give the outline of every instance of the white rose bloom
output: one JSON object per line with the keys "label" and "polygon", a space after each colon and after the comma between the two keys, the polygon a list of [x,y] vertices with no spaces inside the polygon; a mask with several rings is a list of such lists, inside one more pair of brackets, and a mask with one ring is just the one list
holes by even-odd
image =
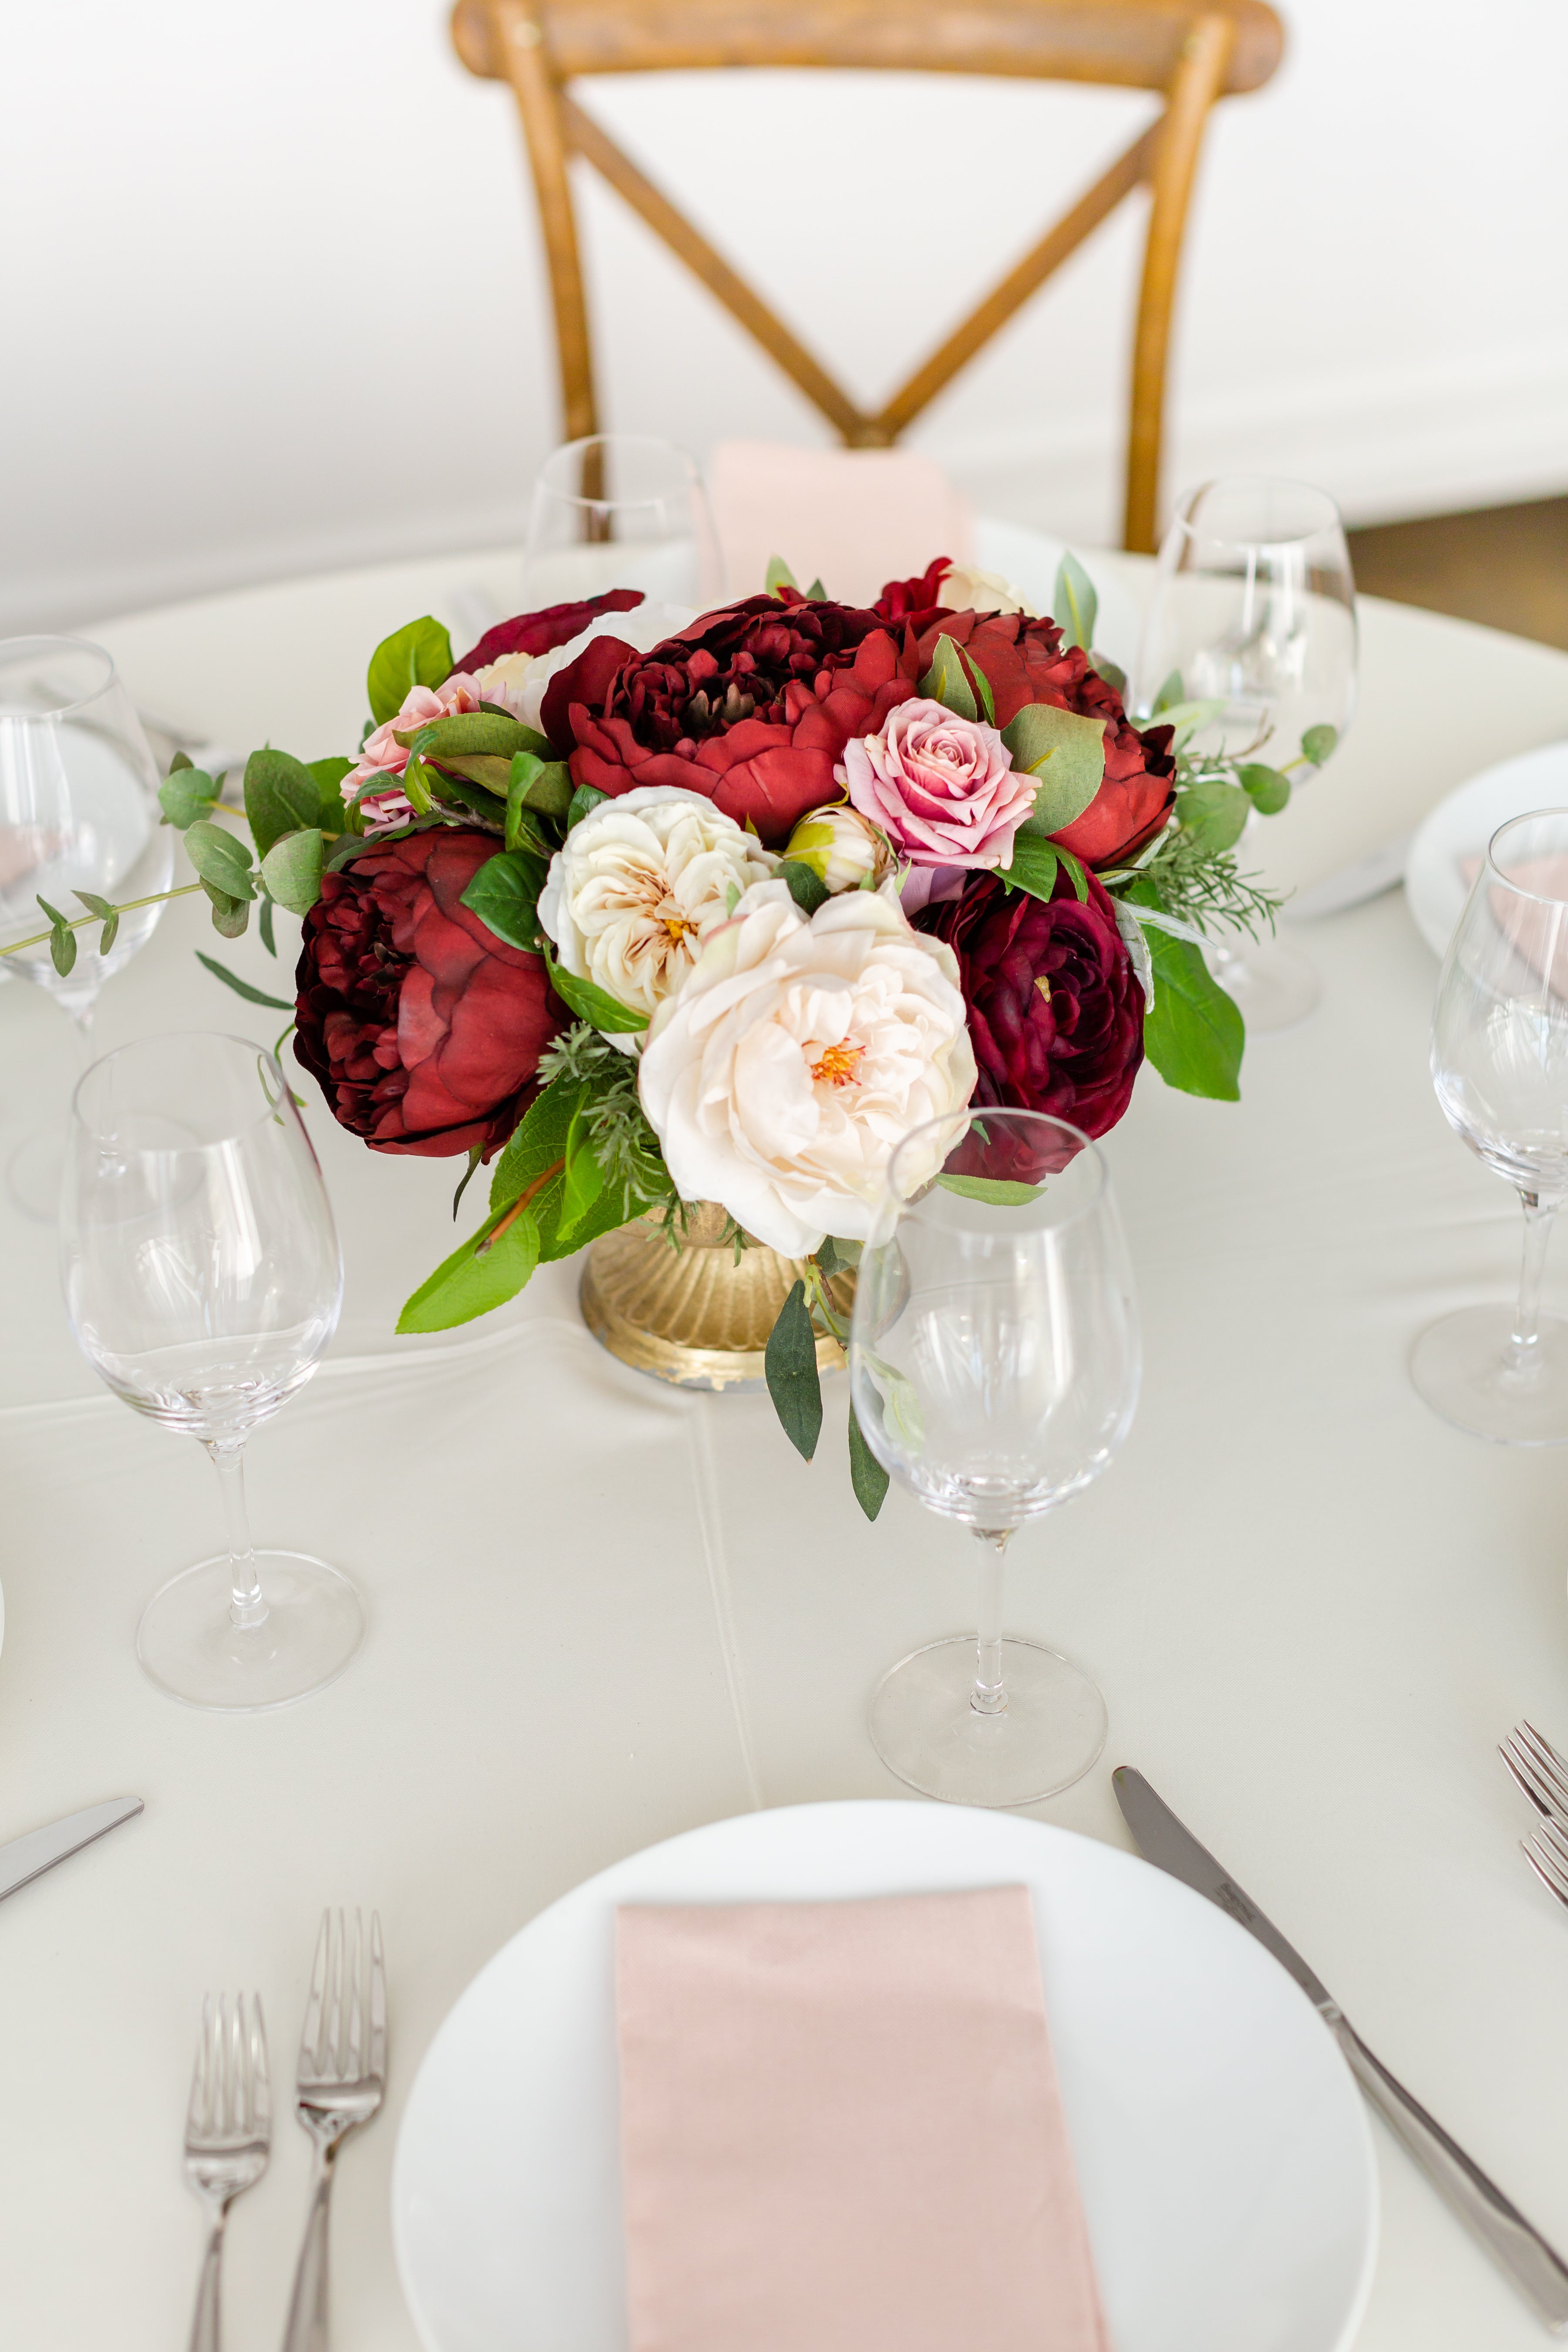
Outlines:
{"label": "white rose bloom", "polygon": [[1015,585],[1002,576],[967,565],[952,565],[942,578],[938,593],[942,603],[953,611],[973,610],[981,613],[1017,614],[1036,618],[1035,611]]}
{"label": "white rose bloom", "polygon": [[639,1095],[682,1197],[716,1200],[760,1241],[793,1257],[809,1254],[827,1234],[869,1238],[892,1150],[910,1129],[964,1106],[977,1077],[953,953],[944,943],[911,929],[893,897],[867,890],[833,897],[807,921],[779,880],[752,888],[732,921],[710,937],[679,994],[664,1002],[653,1022],[639,1068]]}
{"label": "white rose bloom", "polygon": [[540,732],[542,699],[552,678],[579,655],[595,637],[612,635],[644,653],[689,626],[697,616],[696,609],[645,599],[643,604],[627,611],[601,614],[569,643],[532,658],[515,710],[522,723]]}
{"label": "white rose bloom", "polygon": [[[777,861],[752,835],[700,794],[677,787],[645,787],[600,803],[573,828],[553,858],[538,908],[542,927],[556,943],[562,966],[650,1015],[688,979],[705,937],[730,919],[731,909],[750,887],[771,876]],[[630,1053],[640,1041],[639,1033],[622,1033],[611,1040]]]}
{"label": "white rose bloom", "polygon": [[537,657],[520,652],[500,656],[472,675],[474,688],[480,699],[499,705],[521,719],[522,715],[524,683]]}

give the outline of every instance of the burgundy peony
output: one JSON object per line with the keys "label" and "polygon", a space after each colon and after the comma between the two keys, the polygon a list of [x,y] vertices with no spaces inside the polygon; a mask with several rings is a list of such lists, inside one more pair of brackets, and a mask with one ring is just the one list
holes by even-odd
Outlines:
{"label": "burgundy peony", "polygon": [[552,679],[543,715],[553,742],[558,739],[558,693],[567,704],[575,743],[570,764],[574,782],[616,796],[640,786],[675,786],[700,792],[737,822],[752,825],[765,846],[781,848],[803,814],[841,796],[833,773],[848,739],[879,731],[891,709],[915,694],[921,667],[912,635],[884,627],[874,612],[789,596],[758,595],[708,616],[645,656],[629,653],[609,681],[586,677],[569,688],[570,669]]}
{"label": "burgundy peony", "polygon": [[1039,1110],[1068,1121],[1092,1138],[1107,1132],[1124,1114],[1142,1060],[1144,1001],[1108,893],[1090,877],[1088,901],[1080,903],[1064,868],[1050,903],[1006,888],[993,875],[975,876],[959,901],[931,908],[917,926],[946,940],[956,951],[979,1074],[973,1104]]}
{"label": "burgundy peony", "polygon": [[632,610],[644,601],[643,591],[613,590],[595,596],[512,617],[492,626],[454,667],[452,675],[475,672],[507,656],[518,653],[537,656],[569,643],[602,614]]}
{"label": "burgundy peony", "polygon": [[549,987],[541,958],[504,944],[459,901],[463,891],[498,846],[492,836],[475,831],[443,828],[370,846],[349,866],[324,876],[321,901],[306,915],[299,965],[296,1055],[319,1083],[334,1117],[380,1151],[445,1157],[481,1147],[487,1158],[502,1144],[538,1089],[535,1074],[541,1052],[571,1017]]}

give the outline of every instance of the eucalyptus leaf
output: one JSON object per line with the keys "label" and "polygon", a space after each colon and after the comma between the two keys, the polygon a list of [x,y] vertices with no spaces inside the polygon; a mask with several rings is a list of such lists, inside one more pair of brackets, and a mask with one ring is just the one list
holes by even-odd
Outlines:
{"label": "eucalyptus leaf", "polygon": [[250,853],[231,833],[201,818],[185,828],[184,837],[190,860],[202,880],[236,901],[253,899],[256,894]]}
{"label": "eucalyptus leaf", "polygon": [[1242,785],[1211,778],[1184,788],[1177,796],[1176,810],[1181,827],[1207,856],[1218,856],[1231,848],[1239,838],[1253,810],[1253,801]]}
{"label": "eucalyptus leaf", "polygon": [[784,1431],[805,1460],[811,1460],[820,1433],[823,1412],[815,1327],[805,1301],[805,1282],[798,1279],[792,1286],[781,1308],[766,1344],[764,1365],[769,1392]]}
{"label": "eucalyptus leaf", "polygon": [[826,593],[822,578],[818,575],[812,583],[805,592],[808,600],[815,601],[826,600]]}
{"label": "eucalyptus leaf", "polygon": [[274,910],[272,899],[263,897],[258,914],[258,930],[262,945],[268,953],[276,957],[277,951],[274,926]]}
{"label": "eucalyptus leaf", "polygon": [[532,951],[538,931],[537,901],[547,874],[542,862],[527,850],[500,851],[478,869],[461,897],[460,903],[478,917],[500,940],[515,948]]}
{"label": "eucalyptus leaf", "polygon": [[318,826],[289,833],[275,842],[262,860],[260,873],[271,899],[296,915],[304,915],[320,899],[325,852],[325,837]]}
{"label": "eucalyptus leaf", "polygon": [[782,558],[775,554],[769,559],[764,580],[764,593],[776,597],[781,587],[798,588],[798,583],[790,567]]}
{"label": "eucalyptus leaf", "polygon": [[546,944],[540,942],[552,986],[572,1011],[605,1035],[617,1036],[647,1028],[649,1014],[623,1003],[590,982],[560,968]]}
{"label": "eucalyptus leaf", "polygon": [[322,810],[322,787],[310,769],[287,753],[268,746],[253,751],[247,762],[244,778],[245,811],[258,857],[264,860],[275,844],[287,834],[320,825]]}
{"label": "eucalyptus leaf", "polygon": [[890,1484],[889,1474],[872,1452],[866,1439],[851,1400],[848,1420],[848,1444],[851,1481],[856,1498],[868,1520],[876,1520],[886,1496]]}
{"label": "eucalyptus leaf", "polygon": [[973,722],[980,717],[980,707],[955,641],[946,634],[939,635],[930,667],[919,681],[919,694],[937,700],[958,716]]}
{"label": "eucalyptus leaf", "polygon": [[381,643],[372,656],[367,675],[367,695],[374,725],[381,725],[396,716],[414,686],[437,687],[450,675],[453,664],[450,639],[447,629],[428,614],[409,623]]}
{"label": "eucalyptus leaf", "polygon": [[213,927],[224,937],[231,940],[243,936],[247,927],[250,901],[247,898],[231,896],[212,881],[203,876],[202,887],[211,904]]}
{"label": "eucalyptus leaf", "polygon": [[499,1237],[490,1239],[501,1219],[493,1217],[439,1265],[405,1302],[395,1327],[399,1333],[428,1333],[454,1328],[506,1303],[526,1285],[540,1260],[539,1225],[529,1209],[516,1213]]}
{"label": "eucalyptus leaf", "polygon": [[1338,731],[1331,724],[1321,723],[1305,730],[1301,740],[1302,755],[1313,765],[1321,769],[1333,753],[1338,742]]}
{"label": "eucalyptus leaf", "polygon": [[1029,704],[1019,711],[1002,732],[1003,741],[1012,754],[1015,769],[1037,778],[1037,794],[1023,830],[1039,835],[1049,835],[1065,829],[1090,806],[1103,781],[1105,761],[1104,721],[1045,704]]}
{"label": "eucalyptus leaf", "polygon": [[220,785],[205,772],[196,769],[185,759],[183,765],[172,767],[170,773],[159,788],[158,798],[163,819],[181,831],[208,814],[218,799]]}
{"label": "eucalyptus leaf", "polygon": [[1038,1198],[1045,1189],[1044,1184],[1033,1185],[1010,1180],[943,1172],[936,1180],[940,1186],[958,1195],[999,1207],[1016,1207],[1026,1205]]}
{"label": "eucalyptus leaf", "polygon": [[196,959],[206,970],[245,1001],[270,1009],[294,1011],[292,1001],[280,999],[261,991],[228,970],[220,962],[200,950],[195,950]]}
{"label": "eucalyptus leaf", "polygon": [[1272,815],[1283,810],[1289,802],[1291,791],[1290,779],[1279,771],[1263,763],[1247,763],[1237,770],[1237,780],[1260,814]]}
{"label": "eucalyptus leaf", "polygon": [[1066,645],[1089,652],[1098,608],[1097,592],[1079,561],[1068,551],[1060,560],[1054,584],[1051,617],[1062,627]]}

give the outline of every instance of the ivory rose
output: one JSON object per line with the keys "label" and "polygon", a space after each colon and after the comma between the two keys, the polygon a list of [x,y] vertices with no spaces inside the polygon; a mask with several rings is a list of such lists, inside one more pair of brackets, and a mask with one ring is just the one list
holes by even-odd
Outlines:
{"label": "ivory rose", "polygon": [[949,609],[1035,616],[1035,610],[1014,584],[1001,575],[959,562],[949,567],[939,583],[937,601]]}
{"label": "ivory rose", "polygon": [[922,698],[900,702],[889,714],[881,731],[848,740],[838,774],[855,807],[885,833],[895,848],[916,865],[991,869],[1010,862],[1013,837],[1033,805],[1037,785],[1032,777],[1015,772],[1011,754],[995,727],[959,717],[937,700]]}
{"label": "ivory rose", "polygon": [[965,1105],[977,1076],[952,951],[942,942],[911,930],[893,898],[870,890],[834,896],[806,919],[781,880],[753,886],[731,920],[710,935],[680,993],[664,1000],[654,1018],[639,1067],[639,1094],[680,1195],[718,1201],[755,1238],[792,1257],[808,1254],[830,1233],[850,1239],[869,1237],[890,1152],[910,1129]]}
{"label": "ivory rose", "polygon": [[[776,859],[702,795],[670,787],[650,787],[603,803],[574,826],[553,858],[539,906],[540,922],[557,946],[561,966],[651,1016],[662,1001],[679,989],[692,969],[701,942],[752,885],[771,877]],[[636,1032],[611,1038],[629,1053],[639,1040]]]}

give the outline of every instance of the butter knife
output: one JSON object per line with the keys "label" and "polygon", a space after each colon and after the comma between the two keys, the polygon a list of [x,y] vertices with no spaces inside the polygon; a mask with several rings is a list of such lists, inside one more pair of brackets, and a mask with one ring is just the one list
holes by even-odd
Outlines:
{"label": "butter knife", "polygon": [[114,1799],[88,1809],[0,1846],[0,1901],[75,1853],[143,1810],[142,1800],[132,1796]]}
{"label": "butter knife", "polygon": [[1215,1903],[1251,1933],[1289,1973],[1328,2023],[1366,2096],[1416,2163],[1553,2334],[1568,2333],[1568,2266],[1547,2241],[1367,2048],[1320,1979],[1289,1942],[1134,1769],[1120,1766],[1111,1779],[1125,1820],[1145,1858]]}

